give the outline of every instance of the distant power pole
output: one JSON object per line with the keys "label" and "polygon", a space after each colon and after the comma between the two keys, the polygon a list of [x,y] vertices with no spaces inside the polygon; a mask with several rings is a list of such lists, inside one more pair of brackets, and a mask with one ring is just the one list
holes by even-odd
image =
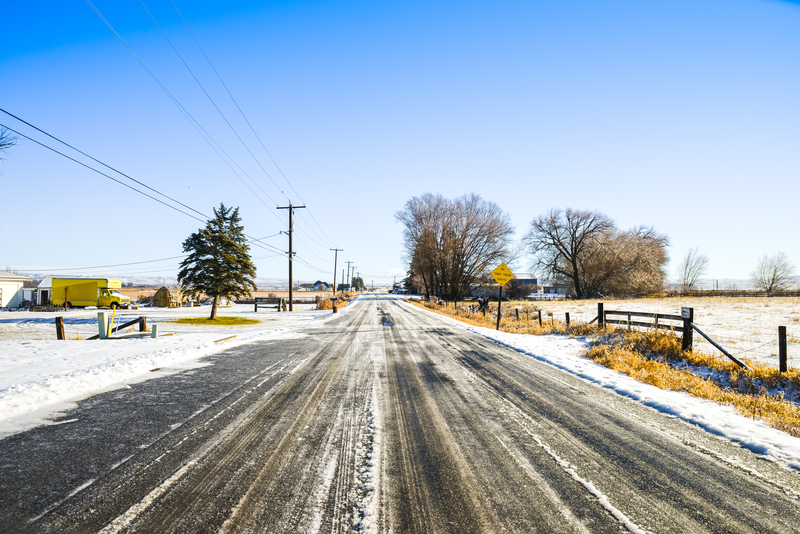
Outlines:
{"label": "distant power pole", "polygon": [[347,271],[347,280],[346,280],[348,291],[350,290],[351,284],[350,269],[351,261],[347,261],[346,263],[348,264]]}
{"label": "distant power pole", "polygon": [[291,201],[287,207],[278,207],[275,209],[287,209],[289,213],[289,229],[288,233],[289,237],[289,312],[293,311],[293,297],[292,293],[293,279],[293,254],[294,256],[293,247],[293,213],[294,209],[299,209],[307,207],[305,206],[292,206]]}
{"label": "distant power pole", "polygon": [[336,294],[336,275],[337,267],[338,255],[338,251],[343,251],[343,249],[333,248],[335,249],[329,249],[335,251],[335,262],[333,276],[333,287],[334,297]]}

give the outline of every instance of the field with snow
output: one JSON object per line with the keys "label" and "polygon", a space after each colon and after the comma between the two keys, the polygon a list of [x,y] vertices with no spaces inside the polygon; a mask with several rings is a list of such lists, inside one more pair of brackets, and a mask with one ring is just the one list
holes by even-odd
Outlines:
{"label": "field with snow", "polygon": [[[253,305],[236,305],[219,308],[218,316],[233,316],[259,319],[260,324],[244,326],[203,326],[171,323],[176,318],[210,316],[210,306],[171,309],[142,307],[138,310],[122,310],[117,313],[115,324],[120,324],[141,316],[147,317],[147,326],[158,325],[159,338],[92,340],[84,339],[98,333],[97,314],[99,310],[93,309],[39,313],[27,312],[0,312],[0,438],[45,422],[54,414],[70,407],[76,401],[97,393],[198,365],[197,359],[234,345],[260,339],[277,339],[295,335],[306,326],[331,315],[331,311],[316,311],[313,304],[294,305],[295,312],[280,313],[270,309],[254,313]],[[55,319],[63,315],[67,340],[56,340]],[[232,336],[236,338],[220,343],[216,341]]]}
{"label": "field with snow", "polygon": [[[589,322],[597,315],[597,302],[603,302],[606,311],[616,310],[680,315],[681,307],[693,307],[695,324],[730,353],[737,357],[746,358],[778,367],[778,326],[787,326],[789,366],[793,367],[800,366],[800,298],[794,297],[770,298],[737,298],[717,297],[689,298],[671,297],[666,298],[628,299],[597,301],[574,301],[566,300],[526,303],[530,307],[541,309],[544,318],[550,319],[550,313],[557,320],[564,320],[565,312],[569,312],[571,321]],[[694,340],[695,350],[710,354],[721,354],[710,344],[695,333]]]}

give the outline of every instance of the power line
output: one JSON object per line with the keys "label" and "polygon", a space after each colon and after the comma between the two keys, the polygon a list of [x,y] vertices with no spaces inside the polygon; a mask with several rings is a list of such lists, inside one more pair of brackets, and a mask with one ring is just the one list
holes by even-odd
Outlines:
{"label": "power line", "polygon": [[182,14],[173,0],[171,2],[191,35],[224,88],[255,136],[270,159],[286,182],[295,194],[300,198],[299,194],[285,175],[270,153],[235,99],[213,64],[189,26]]}
{"label": "power line", "polygon": [[[196,213],[202,216],[207,217],[204,214],[151,187],[110,166],[71,145],[47,132],[39,128],[4,109],[0,108],[2,112],[57,141],[94,161],[136,183]],[[26,136],[25,137],[31,140],[33,140]]]}
{"label": "power line", "polygon": [[[233,168],[229,162],[220,153],[220,151],[246,176],[258,187],[256,183],[216,141],[185,108],[160,81],[155,75],[133,51],[108,21],[92,3],[91,0],[84,0],[114,34],[145,70],[154,81],[198,132],[206,142],[240,180],[264,205],[268,207],[264,201],[260,197],[244,180]],[[274,204],[276,201],[270,197],[267,193],[262,191]]]}
{"label": "power line", "polygon": [[[170,0],[191,35],[217,77],[252,132],[272,162],[275,167],[298,198],[304,205],[305,203],[301,196],[288,179],[267,148],[226,85],[203,48],[175,3],[174,0]],[[311,210],[307,208],[309,214],[314,222],[328,241],[335,246],[334,242],[325,232],[321,225],[318,223]]]}
{"label": "power line", "polygon": [[[182,210],[163,201],[109,175],[89,165],[67,155],[10,127],[0,123],[0,126],[6,128],[11,131],[78,164],[142,195],[178,212],[188,216],[202,223],[206,223],[209,218],[201,212],[167,196],[148,186],[138,181],[133,180],[171,200],[205,217],[205,220],[199,218],[192,214]],[[272,245],[261,243],[259,239],[253,238],[245,234],[248,242],[267,250],[274,252],[283,253],[280,249]],[[80,152],[89,158],[102,164],[102,162],[82,152]],[[261,239],[265,239],[279,234],[275,234]],[[127,175],[115,170],[124,176],[128,177]],[[64,142],[65,146],[71,146]],[[35,129],[47,133],[37,128]]]}
{"label": "power line", "polygon": [[[226,123],[237,138],[263,171],[273,184],[287,199],[289,198],[285,194],[245,143],[212,98],[173,44],[172,43],[154,17],[147,8],[143,2],[143,0],[139,0],[141,4],[168,43],[184,65],[203,92]],[[266,195],[267,194],[259,185],[259,189]]]}
{"label": "power line", "polygon": [[[96,6],[89,0],[85,0],[87,4],[98,16],[115,35],[126,48],[134,57],[140,64],[150,76],[154,81],[162,90],[185,117],[201,135],[203,138],[209,145],[234,173],[255,196],[266,206],[266,204],[259,196],[242,178],[231,166],[229,162],[220,154],[220,151],[238,168],[252,182],[260,189],[265,196],[274,202],[275,202],[259,185],[240,167],[236,162],[214,139],[186,109],[183,105],[181,105],[177,98],[165,87],[155,75],[133,51],[130,47],[120,35],[113,27],[110,23],[102,14]],[[213,105],[213,100],[208,94],[194,75],[188,65],[184,62],[187,68],[200,86],[207,95],[211,100]],[[154,18],[150,15],[153,20],[162,32],[164,36],[172,47],[172,44],[158,25]],[[323,271],[303,262],[305,264],[309,267],[324,273]],[[281,170],[281,173],[289,184],[292,189],[294,189],[290,182],[286,179]],[[147,12],[150,14],[146,7],[140,0],[140,2]],[[226,118],[226,121],[235,133],[236,133],[232,126],[230,124]],[[270,180],[272,180],[274,185],[280,189],[271,177],[270,176]],[[182,57],[179,55],[173,45],[173,48],[178,55],[181,59],[183,61]],[[262,165],[262,169],[269,177],[269,175],[266,171]],[[244,143],[241,139],[237,133],[237,138],[238,136],[240,140],[244,145]],[[268,245],[263,245],[259,243],[258,245],[262,246],[266,246]],[[185,18],[184,20],[181,14],[181,17],[184,21],[186,25]],[[253,126],[247,121],[251,128]],[[280,169],[276,163],[276,168]],[[261,142],[260,137],[258,142]],[[257,158],[253,157],[258,162]],[[220,113],[222,112],[217,108]],[[175,7],[177,11],[177,6],[175,6]],[[214,69],[214,70],[216,74],[216,69]],[[266,152],[266,147],[264,147],[264,148]],[[271,154],[270,156],[271,160],[272,158]],[[90,169],[91,167],[86,166]],[[180,16],[180,12],[178,11],[178,12]],[[189,28],[190,32],[191,34],[191,30]],[[193,37],[194,39],[194,35],[192,33]],[[217,74],[219,78],[219,74],[217,73]],[[248,150],[248,152],[253,153]],[[331,239],[328,237],[329,241]],[[277,217],[277,214],[274,215]],[[319,223],[316,224],[319,226]],[[247,120],[246,118],[245,116],[245,120]],[[246,146],[245,144],[245,148],[247,148]],[[259,162],[259,166],[261,166],[260,164]],[[188,29],[188,23],[187,26]],[[213,69],[213,63],[212,66]],[[227,92],[227,86],[226,89]],[[238,103],[237,106],[238,109]],[[274,158],[273,161],[274,164]],[[174,6],[174,1],[173,4]],[[199,47],[199,42],[198,45]],[[202,51],[202,46],[201,49]],[[223,117],[224,119],[224,114]],[[263,142],[262,145],[263,147]],[[313,219],[313,214],[312,217]],[[322,231],[321,227],[320,228]],[[324,229],[323,232],[324,234]],[[216,108],[216,104],[215,105]]]}
{"label": "power line", "polygon": [[72,270],[86,270],[104,268],[118,267],[123,266],[136,265],[148,263],[152,263],[169,260],[182,258],[186,256],[185,255],[171,257],[153,260],[147,260],[136,262],[108,265],[101,266],[83,267],[58,268],[44,269],[36,269],[45,272],[65,271]]}
{"label": "power line", "polygon": [[181,213],[201,222],[206,222],[206,221],[166,203],[163,201],[133,187],[107,174],[73,158],[20,132],[12,128],[2,124],[0,126],[4,127],[13,132],[33,142],[91,170],[108,178],[117,183],[153,200],[176,211]]}

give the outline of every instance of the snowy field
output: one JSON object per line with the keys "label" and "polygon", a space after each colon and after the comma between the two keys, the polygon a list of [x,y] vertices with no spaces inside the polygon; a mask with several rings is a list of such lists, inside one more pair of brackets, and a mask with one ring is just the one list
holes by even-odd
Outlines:
{"label": "snowy field", "polygon": [[[663,298],[602,301],[606,311],[617,310],[680,315],[681,306],[693,307],[695,324],[730,353],[736,356],[778,366],[778,326],[787,326],[789,366],[793,367],[800,366],[800,298],[794,297],[770,298],[740,298],[706,297],[702,298]],[[548,313],[552,313],[556,320],[564,320],[564,313],[569,311],[571,321],[589,322],[597,315],[597,301],[562,301],[536,302],[527,305],[542,309],[543,317],[549,317]],[[695,350],[710,354],[721,354],[698,334],[694,335]]]}
{"label": "snowy field", "polygon": [[[279,313],[274,310],[260,310],[256,315],[252,305],[236,305],[220,308],[218,315],[256,318],[262,322],[258,325],[213,327],[177,324],[169,321],[185,317],[209,317],[209,306],[170,309],[142,307],[138,310],[118,311],[116,325],[141,316],[147,317],[148,327],[158,324],[159,339],[74,340],[98,334],[97,309],[76,310],[42,313],[20,312],[0,312],[0,438],[42,424],[58,412],[72,407],[74,402],[95,394],[198,365],[197,359],[234,345],[260,339],[279,339],[295,335],[298,330],[330,315],[331,311],[315,311],[313,305],[295,305],[293,313]],[[64,316],[66,341],[57,341],[54,322],[57,316]],[[215,341],[231,336],[235,339],[219,343]]]}

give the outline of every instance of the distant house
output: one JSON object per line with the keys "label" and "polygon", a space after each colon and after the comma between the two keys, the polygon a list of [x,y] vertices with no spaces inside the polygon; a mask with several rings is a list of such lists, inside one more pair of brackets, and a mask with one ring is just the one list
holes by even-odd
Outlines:
{"label": "distant house", "polygon": [[22,306],[23,300],[23,283],[32,279],[29,277],[5,271],[0,271],[0,308],[14,308]]}
{"label": "distant house", "polygon": [[545,294],[564,295],[565,296],[573,293],[573,288],[574,286],[571,281],[564,281],[544,280],[539,283],[542,289],[541,292]]}
{"label": "distant house", "polygon": [[313,283],[303,283],[296,286],[296,290],[301,291],[330,291],[332,286],[319,280]]}
{"label": "distant house", "polygon": [[533,287],[538,285],[539,281],[533,273],[516,273],[513,279],[519,283],[524,285]]}

